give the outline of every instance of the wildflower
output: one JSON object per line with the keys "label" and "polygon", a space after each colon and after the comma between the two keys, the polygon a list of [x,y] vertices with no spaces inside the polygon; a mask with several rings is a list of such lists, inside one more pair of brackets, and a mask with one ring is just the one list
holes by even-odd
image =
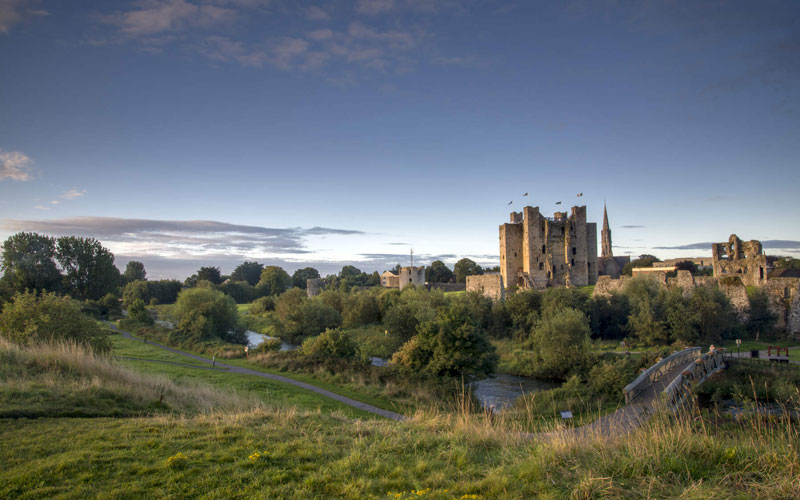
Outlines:
{"label": "wildflower", "polygon": [[167,467],[175,469],[184,467],[188,461],[188,457],[179,451],[178,453],[174,455],[167,458],[166,463]]}

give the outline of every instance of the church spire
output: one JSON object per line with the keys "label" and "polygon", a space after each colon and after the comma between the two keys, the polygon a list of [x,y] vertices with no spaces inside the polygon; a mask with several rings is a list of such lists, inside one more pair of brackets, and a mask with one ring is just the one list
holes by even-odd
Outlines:
{"label": "church spire", "polygon": [[611,232],[608,221],[607,210],[605,203],[604,204],[604,210],[603,225],[601,235],[601,257],[609,257],[613,256],[612,247],[611,236]]}

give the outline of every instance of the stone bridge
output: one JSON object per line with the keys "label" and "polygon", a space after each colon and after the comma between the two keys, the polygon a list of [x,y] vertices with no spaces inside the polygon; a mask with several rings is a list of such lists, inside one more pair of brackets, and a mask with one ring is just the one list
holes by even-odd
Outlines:
{"label": "stone bridge", "polygon": [[669,407],[676,410],[683,406],[690,399],[691,388],[703,382],[711,375],[724,368],[724,361],[725,349],[719,349],[702,354],[700,347],[692,347],[672,354],[658,362],[640,374],[636,379],[623,389],[625,396],[626,404],[651,404],[661,400]]}
{"label": "stone bridge", "polygon": [[[624,389],[626,404],[614,412],[599,418],[593,422],[567,431],[579,438],[594,436],[613,436],[623,434],[642,424],[661,403],[675,412],[692,400],[691,389],[706,380],[706,378],[724,368],[725,349],[717,350],[702,354],[700,347],[693,347],[675,353],[661,360],[643,372]],[[558,433],[548,433],[554,436]]]}

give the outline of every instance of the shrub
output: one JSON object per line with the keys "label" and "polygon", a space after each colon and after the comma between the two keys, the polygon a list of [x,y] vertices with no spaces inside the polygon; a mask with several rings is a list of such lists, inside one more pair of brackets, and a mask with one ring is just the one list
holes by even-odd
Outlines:
{"label": "shrub", "polygon": [[276,338],[271,338],[265,340],[253,349],[252,352],[261,353],[279,351],[281,347],[282,343],[280,339]]}
{"label": "shrub", "polygon": [[267,314],[269,312],[275,310],[275,299],[270,296],[265,296],[257,299],[253,301],[248,310],[248,313],[252,315],[262,316]]}
{"label": "shrub", "polygon": [[131,320],[144,325],[154,325],[154,320],[148,313],[142,300],[137,298],[133,302],[128,309],[128,315]]}
{"label": "shrub", "polygon": [[330,329],[317,336],[309,338],[302,343],[301,350],[302,355],[316,361],[339,360],[353,360],[357,358],[359,353],[357,346],[349,334],[339,329]]}
{"label": "shrub", "polygon": [[188,340],[199,341],[218,338],[230,343],[243,344],[247,343],[246,333],[238,327],[238,314],[236,305],[232,299],[221,292],[210,288],[198,288],[188,289],[181,292],[173,309],[173,313],[177,321],[177,331]]}
{"label": "shrub", "polygon": [[25,292],[14,296],[11,302],[5,305],[0,316],[0,335],[18,344],[25,344],[65,340],[78,342],[100,352],[109,351],[110,345],[107,336],[96,321],[82,314],[80,304],[72,299],[50,293],[44,293],[38,296],[34,293]]}
{"label": "shrub", "polygon": [[562,380],[577,367],[585,364],[589,351],[589,345],[590,331],[587,318],[581,311],[569,308],[563,308],[544,316],[531,332],[530,343],[536,355],[537,362],[536,367],[537,375],[541,377]]}

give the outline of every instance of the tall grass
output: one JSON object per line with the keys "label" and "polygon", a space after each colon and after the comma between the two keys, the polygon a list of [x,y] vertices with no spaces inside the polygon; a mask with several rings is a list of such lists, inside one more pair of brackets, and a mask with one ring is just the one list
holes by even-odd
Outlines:
{"label": "tall grass", "polygon": [[[114,405],[124,408],[123,414],[171,411],[187,412],[244,411],[259,407],[261,403],[256,400],[196,383],[178,384],[164,377],[142,374],[120,366],[113,357],[96,353],[75,342],[43,343],[23,348],[0,338],[0,379],[2,390],[9,399],[2,412],[5,416],[37,416],[37,400],[52,394],[51,404],[57,400],[71,401],[80,408],[78,415],[115,413]],[[68,413],[69,408],[62,408]]]}

